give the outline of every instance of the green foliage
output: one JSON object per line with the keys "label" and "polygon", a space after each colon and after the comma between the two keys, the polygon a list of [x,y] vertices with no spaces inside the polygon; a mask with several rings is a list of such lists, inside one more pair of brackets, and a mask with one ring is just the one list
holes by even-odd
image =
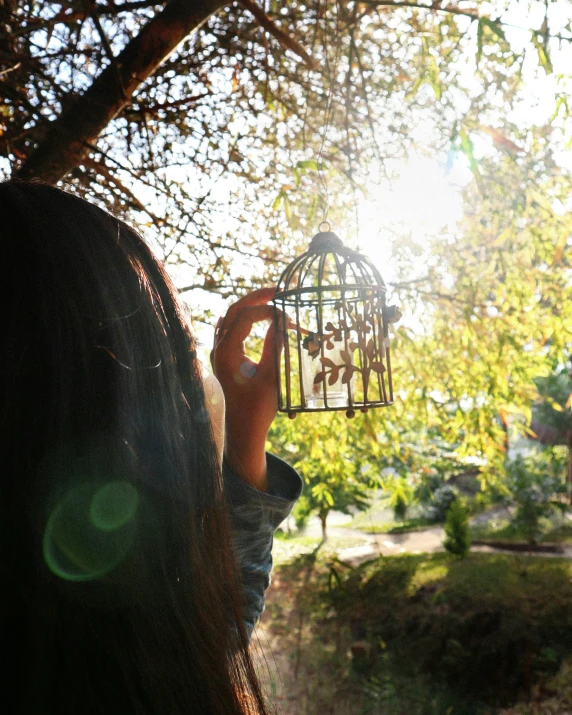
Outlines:
{"label": "green foliage", "polygon": [[572,434],[572,375],[563,370],[561,370],[544,377],[536,378],[536,383],[541,400],[534,408],[535,417],[542,423],[554,428],[558,431],[561,444],[566,442],[568,433]]}
{"label": "green foliage", "polygon": [[[465,193],[465,217],[456,230],[433,239],[430,248],[418,248],[427,254],[426,274],[409,285],[415,245],[395,239],[394,259],[400,272],[400,298],[406,314],[418,316],[415,329],[403,323],[396,331],[391,354],[397,404],[388,409],[359,414],[352,422],[323,420],[315,415],[302,422],[304,430],[288,426],[275,433],[272,443],[288,459],[288,445],[301,465],[305,447],[323,444],[312,479],[328,474],[325,492],[312,489],[312,499],[325,504],[332,494],[334,474],[351,473],[356,481],[375,483],[384,469],[391,468],[402,481],[395,481],[395,505],[402,516],[412,500],[405,484],[414,488],[414,499],[430,508],[435,491],[445,484],[454,485],[466,475],[496,496],[506,490],[507,414],[523,414],[529,419],[539,394],[547,394],[541,410],[550,408],[553,422],[566,426],[570,413],[568,379],[558,367],[566,365],[572,346],[572,265],[566,247],[572,232],[572,214],[562,212],[572,188],[569,178],[550,171],[550,155],[543,140],[531,138],[531,154],[516,161],[509,155],[479,158],[480,187],[471,184]],[[515,131],[511,140],[526,139]]]}
{"label": "green foliage", "polygon": [[564,490],[562,475],[552,476],[543,466],[542,461],[532,456],[527,459],[520,457],[511,462],[508,468],[507,484],[511,497],[517,508],[514,520],[515,525],[529,543],[536,543],[541,535],[541,518],[548,516],[557,509],[563,508],[563,504],[554,498]]}
{"label": "green foliage", "polygon": [[414,491],[407,478],[398,476],[388,476],[383,479],[382,483],[384,492],[387,496],[388,506],[393,510],[395,521],[402,521],[406,518],[408,509],[412,505],[414,497]]}
{"label": "green foliage", "polygon": [[[78,190],[144,226],[181,287],[216,292],[231,298],[261,284],[270,285],[306,241],[328,206],[341,232],[352,238],[355,203],[391,183],[394,159],[420,149],[455,162],[461,156],[475,177],[463,194],[463,216],[457,225],[418,241],[408,229],[385,226],[395,237],[390,263],[398,270],[393,289],[408,318],[396,332],[392,357],[397,404],[389,410],[355,416],[349,439],[341,422],[310,416],[302,430],[280,425],[271,436],[272,447],[305,467],[307,511],[360,507],[383,468],[391,467],[415,489],[414,498],[430,506],[436,488],[472,468],[484,486],[502,489],[506,444],[501,411],[528,413],[537,395],[535,381],[565,364],[570,353],[572,316],[570,177],[557,163],[572,134],[566,77],[558,77],[556,100],[543,125],[509,119],[528,97],[526,83],[555,69],[560,33],[568,34],[569,10],[552,16],[545,29],[531,28],[527,47],[515,51],[507,27],[506,3],[476,0],[474,9],[390,6],[379,13],[365,3],[273,3],[267,10],[271,19],[311,53],[320,70],[312,70],[271,33],[259,34],[256,20],[239,4],[218,11],[168,57],[136,92],[136,102],[124,104],[69,179]],[[6,37],[3,103],[0,107],[0,168],[7,174],[20,166],[45,136],[45,119],[54,120],[93,83],[101,68],[128,45],[158,9],[130,2],[120,13],[99,2],[92,9],[111,45],[105,45],[94,22],[53,12],[48,1],[32,4],[12,3],[5,13]],[[208,314],[209,306],[199,298],[192,301],[195,317]],[[309,442],[328,446],[307,461]],[[402,494],[395,505],[402,515],[410,502]],[[528,1],[516,3],[525,18]]]}
{"label": "green foliage", "polygon": [[304,492],[295,509],[294,514],[297,524],[304,525],[310,514],[316,514],[325,522],[329,511],[335,510],[350,514],[353,509],[364,510],[370,502],[371,488],[377,485],[377,478],[367,461],[371,455],[360,441],[360,432],[353,430],[353,424],[343,415],[335,413],[301,414],[294,421],[281,416],[274,422],[269,435],[269,447],[277,454],[292,464],[302,475],[305,485]]}
{"label": "green foliage", "polygon": [[[357,194],[371,191],[371,176],[391,174],[392,157],[405,156],[422,134],[424,151],[446,152],[454,134],[454,147],[466,155],[484,193],[488,193],[478,142],[487,131],[495,132],[495,146],[521,166],[526,160],[516,140],[523,139],[531,166],[536,166],[532,137],[518,137],[505,119],[525,98],[527,80],[553,70],[560,42],[569,35],[569,8],[551,14],[546,27],[531,27],[525,47],[515,48],[505,29],[513,23],[515,9],[525,18],[533,0],[518,0],[514,9],[500,0],[476,0],[468,11],[445,6],[436,11],[427,2],[406,7],[396,3],[378,12],[373,4],[312,2],[273,3],[265,9],[278,32],[260,32],[258,21],[241,5],[222,7],[176,48],[138,88],[133,102],[123,103],[88,151],[87,160],[75,167],[68,178],[80,190],[145,226],[172,267],[184,265],[190,280],[174,269],[181,283],[228,295],[276,277],[302,238],[306,238],[327,206],[317,169],[329,178],[330,206],[340,206],[340,222],[347,224]],[[54,123],[90,87],[113,56],[118,57],[161,10],[161,4],[127,3],[123,6],[96,2],[87,14],[84,10],[54,12],[53,3],[40,0],[34,3],[11,2],[5,11],[4,89],[0,107],[0,167],[5,174],[18,169],[45,137],[45,118]],[[281,32],[312,54],[317,70],[281,42]],[[554,121],[566,136],[567,117],[556,112]],[[218,220],[221,209],[228,220]],[[534,132],[526,120],[525,132]],[[34,56],[33,64],[21,59]]]}
{"label": "green foliage", "polygon": [[[435,238],[427,254],[427,273],[402,295],[406,313],[417,311],[422,325],[413,330],[404,325],[397,330],[393,354],[395,380],[399,383],[399,420],[381,414],[376,431],[382,433],[391,424],[388,448],[409,434],[418,434],[427,459],[418,458],[416,471],[428,465],[430,450],[427,443],[435,433],[454,450],[456,464],[475,469],[483,486],[499,485],[504,480],[507,437],[500,415],[515,412],[529,416],[538,393],[535,381],[552,373],[554,365],[566,365],[572,343],[572,267],[569,256],[563,249],[572,231],[572,217],[557,210],[567,200],[571,187],[568,177],[551,176],[541,163],[546,158],[540,142],[534,149],[538,165],[507,159],[479,159],[480,188],[473,184],[465,194],[465,217],[456,233]],[[414,256],[414,244],[396,241],[395,252],[402,266],[401,280],[406,284]]]}
{"label": "green foliage", "polygon": [[461,499],[458,498],[453,500],[448,509],[444,528],[446,537],[444,541],[445,549],[450,553],[460,558],[465,558],[469,552],[471,543],[469,529],[468,513]]}
{"label": "green foliage", "polygon": [[382,682],[404,683],[410,698],[412,685],[429,687],[431,694],[424,692],[425,704],[438,694],[447,704],[440,711],[425,710],[421,701],[394,711],[417,713],[433,712],[444,713],[454,704],[453,712],[490,713],[490,707],[506,705],[557,670],[572,641],[572,585],[569,561],[532,559],[524,570],[520,561],[511,557],[476,554],[452,562],[444,553],[430,556],[407,556],[386,558],[340,574],[335,586],[326,590],[325,583],[314,598],[334,605],[338,627],[358,627],[376,649],[377,656],[369,677]]}

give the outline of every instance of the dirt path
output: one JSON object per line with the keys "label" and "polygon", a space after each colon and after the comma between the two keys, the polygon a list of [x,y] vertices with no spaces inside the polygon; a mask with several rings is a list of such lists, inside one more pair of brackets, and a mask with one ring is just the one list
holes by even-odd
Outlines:
{"label": "dirt path", "polygon": [[[396,555],[405,553],[416,554],[443,551],[444,529],[439,525],[420,530],[396,534],[371,534],[345,526],[348,521],[348,515],[333,512],[329,517],[328,532],[328,540],[334,543],[337,557],[350,565],[355,566],[378,556]],[[305,536],[321,537],[321,526],[319,520],[315,517],[301,533]],[[564,553],[558,554],[531,552],[519,552],[523,555],[572,558],[572,545],[563,545]],[[470,551],[489,553],[513,553],[515,552],[483,545],[473,545]],[[480,523],[505,515],[503,509],[476,516],[475,522]],[[348,546],[344,546],[344,542],[348,542]]]}

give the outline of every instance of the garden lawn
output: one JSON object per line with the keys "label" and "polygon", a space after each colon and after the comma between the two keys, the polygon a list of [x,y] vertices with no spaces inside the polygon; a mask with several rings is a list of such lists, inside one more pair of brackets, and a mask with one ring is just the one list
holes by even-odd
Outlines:
{"label": "garden lawn", "polygon": [[461,562],[445,554],[385,557],[356,568],[347,567],[330,556],[315,551],[301,555],[277,568],[259,633],[270,668],[266,676],[275,703],[283,715],[357,715],[373,713],[388,715],[485,715],[540,695],[567,658],[572,656],[572,564],[567,560],[484,554],[472,554]]}

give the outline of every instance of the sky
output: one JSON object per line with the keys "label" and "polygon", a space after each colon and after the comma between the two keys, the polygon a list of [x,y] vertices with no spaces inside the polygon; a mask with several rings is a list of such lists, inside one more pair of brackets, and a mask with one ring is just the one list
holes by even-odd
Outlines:
{"label": "sky", "polygon": [[[357,221],[360,250],[370,257],[379,269],[387,284],[396,280],[396,268],[392,260],[392,238],[396,235],[409,236],[419,250],[411,266],[411,277],[422,275],[428,256],[427,250],[431,239],[442,231],[452,232],[463,214],[462,190],[473,180],[467,158],[462,154],[425,155],[422,140],[417,150],[404,159],[396,160],[390,168],[391,179],[365,187],[367,196],[358,201]],[[526,93],[506,118],[524,127],[545,124],[551,120],[558,92],[572,89],[568,77],[572,63],[572,43],[567,42],[552,48],[551,60],[555,69],[551,75],[539,69],[535,50],[530,51],[524,69]],[[503,22],[507,23],[506,38],[515,52],[522,52],[525,47],[531,48],[530,30],[541,28],[546,7],[544,2],[533,2],[525,12],[522,1],[512,0],[503,14]],[[549,5],[549,23],[551,27],[561,26],[571,19],[570,0],[557,0]],[[493,150],[492,139],[484,134],[475,134],[472,138],[476,159]],[[468,61],[463,69],[464,82],[469,89],[473,85],[477,93],[479,85],[474,64]],[[572,171],[572,151],[562,151],[557,160],[563,168]],[[194,299],[204,300],[216,312],[224,309],[224,302],[197,294]],[[200,325],[199,332],[204,343],[210,342],[212,331]],[[483,3],[478,10],[485,15],[488,9]],[[473,23],[474,41],[476,47],[476,29]],[[489,15],[495,16],[492,2]]]}
{"label": "sky", "polygon": [[[454,231],[456,224],[462,216],[462,190],[472,178],[465,156],[424,155],[421,148],[405,159],[396,160],[391,168],[392,180],[374,183],[367,187],[367,196],[361,199],[358,206],[359,248],[375,262],[386,282],[396,281],[396,272],[391,253],[393,236],[397,233],[411,236],[412,241],[421,248],[411,268],[412,275],[420,275],[428,257],[423,248],[428,246],[431,238],[443,230]],[[535,63],[533,56],[526,71],[527,92],[508,118],[522,125],[541,125],[549,120],[554,110],[556,93],[570,87],[561,76],[569,73],[572,66],[572,43],[562,43],[560,48],[552,50],[553,74],[535,73],[532,68]],[[505,30],[506,37],[514,51],[521,51],[530,44],[530,29],[542,27],[546,7],[544,2],[533,2],[524,13],[522,1],[509,0],[506,11],[502,13],[503,22],[508,24]],[[215,315],[225,311],[226,301],[202,291],[195,291],[184,296],[202,309],[211,309]],[[551,27],[560,26],[570,19],[571,0],[555,0],[548,5]],[[492,140],[483,135],[474,137],[475,155],[484,154],[492,148]],[[213,329],[196,323],[199,339],[206,345],[211,345]],[[464,80],[467,85],[478,85],[473,64],[466,62]],[[232,176],[219,182],[218,197],[224,204],[224,197],[232,188]],[[557,159],[562,167],[572,171],[572,152],[563,150]],[[194,281],[175,269],[171,269],[177,285],[181,286]],[[228,229],[228,217],[221,216],[221,233]],[[487,6],[482,2],[479,7],[480,13],[487,13]],[[489,15],[494,16],[495,3],[491,3]],[[184,170],[188,179],[189,166]]]}

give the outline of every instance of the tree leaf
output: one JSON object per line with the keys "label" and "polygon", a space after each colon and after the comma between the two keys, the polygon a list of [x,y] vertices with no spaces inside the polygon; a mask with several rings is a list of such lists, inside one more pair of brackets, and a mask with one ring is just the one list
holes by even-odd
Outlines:
{"label": "tree leaf", "polygon": [[431,58],[428,70],[428,75],[429,81],[434,92],[437,100],[440,100],[442,96],[442,88],[440,80],[440,72],[439,67],[434,57]]}
{"label": "tree leaf", "polygon": [[547,49],[544,45],[540,40],[537,32],[533,30],[531,34],[533,43],[537,51],[540,65],[544,68],[546,74],[553,74],[553,66]]}
{"label": "tree leaf", "polygon": [[479,25],[483,25],[489,28],[499,39],[506,40],[505,34],[501,24],[498,20],[493,20],[487,17],[480,17],[479,20]]}
{"label": "tree leaf", "polygon": [[476,61],[478,65],[482,55],[483,43],[483,35],[484,25],[482,19],[483,18],[479,18],[477,26],[477,50]]}
{"label": "tree leaf", "polygon": [[487,134],[492,138],[495,145],[496,146],[510,153],[517,154],[522,153],[523,149],[516,144],[502,133],[500,130],[487,126],[481,126],[481,130]]}
{"label": "tree leaf", "polygon": [[296,166],[298,169],[318,171],[318,163],[314,160],[303,160],[297,162]]}
{"label": "tree leaf", "polygon": [[289,199],[287,195],[284,195],[283,204],[285,215],[288,222],[290,225],[292,222],[292,216],[291,205]]}
{"label": "tree leaf", "polygon": [[473,144],[465,129],[463,127],[459,130],[460,148],[467,158],[468,158],[471,171],[480,184],[481,172],[477,161],[474,156],[473,149]]}

